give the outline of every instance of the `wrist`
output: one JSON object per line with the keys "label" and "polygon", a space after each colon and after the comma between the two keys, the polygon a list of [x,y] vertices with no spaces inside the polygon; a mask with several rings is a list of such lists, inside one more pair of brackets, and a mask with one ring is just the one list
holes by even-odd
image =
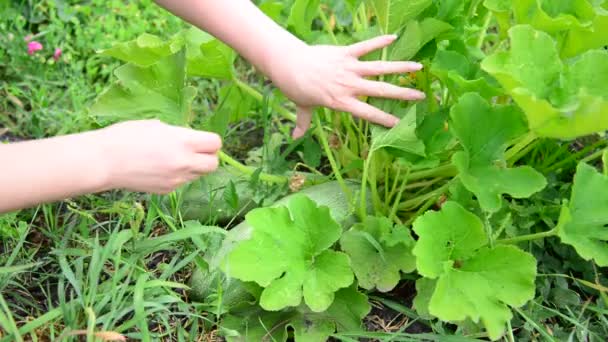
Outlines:
{"label": "wrist", "polygon": [[115,159],[115,151],[113,152],[109,142],[105,135],[105,129],[98,130],[84,133],[79,137],[82,139],[81,144],[86,147],[85,149],[88,153],[88,174],[85,178],[86,186],[91,192],[101,192],[111,190],[119,187],[116,183],[113,171],[117,167]]}
{"label": "wrist", "polygon": [[304,54],[309,45],[286,31],[281,31],[276,33],[273,39],[269,39],[263,48],[259,49],[260,56],[256,58],[259,62],[258,68],[271,80],[278,83],[296,66],[292,64],[296,57]]}

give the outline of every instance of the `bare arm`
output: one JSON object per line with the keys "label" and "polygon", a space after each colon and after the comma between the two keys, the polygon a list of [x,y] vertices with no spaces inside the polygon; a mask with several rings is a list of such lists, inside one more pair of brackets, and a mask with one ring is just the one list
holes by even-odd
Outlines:
{"label": "bare arm", "polygon": [[159,193],[167,193],[184,183],[216,169],[218,165],[217,151],[221,148],[221,140],[217,135],[164,124],[156,120],[142,120],[122,123],[100,130],[45,139],[0,145],[0,213],[21,209],[43,203],[56,201],[85,194],[120,188],[136,191]]}
{"label": "bare arm", "polygon": [[382,36],[348,46],[309,46],[271,20],[249,0],[156,0],[157,3],[197,27],[213,35],[231,46],[267,76],[293,101],[298,105],[298,118],[294,137],[301,136],[310,124],[312,109],[318,106],[324,106],[341,111],[349,112],[356,116],[391,128],[398,122],[397,118],[366,103],[358,100],[358,96],[372,96],[406,100],[419,100],[424,98],[424,93],[382,82],[368,80],[367,77],[385,74],[410,72],[419,70],[423,67],[419,63],[378,61],[364,62],[357,59],[362,56],[392,43],[396,37],[392,36]]}
{"label": "bare arm", "polygon": [[58,200],[86,193],[101,191],[105,188],[104,167],[99,151],[93,148],[92,134],[79,134],[54,138],[0,145],[0,159],[2,163],[0,174],[0,213],[31,206],[40,203]]}
{"label": "bare arm", "polygon": [[277,24],[260,10],[249,0],[183,0],[179,1],[169,0],[155,0],[158,4],[195,26],[211,34],[232,47],[262,72],[273,79],[273,65],[283,56],[285,51],[295,48],[299,49],[307,45]]}

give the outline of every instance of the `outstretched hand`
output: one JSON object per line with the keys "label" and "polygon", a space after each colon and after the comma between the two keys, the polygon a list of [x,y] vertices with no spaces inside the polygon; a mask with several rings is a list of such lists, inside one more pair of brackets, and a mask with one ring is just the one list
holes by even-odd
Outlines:
{"label": "outstretched hand", "polygon": [[313,107],[322,106],[336,110],[350,113],[359,118],[391,128],[399,122],[398,118],[358,99],[359,96],[366,96],[405,100],[420,100],[425,98],[425,94],[417,90],[400,87],[392,84],[366,79],[370,77],[391,74],[414,72],[422,69],[422,64],[405,61],[360,61],[359,58],[373,51],[390,45],[397,38],[392,35],[385,35],[347,46],[318,45],[314,46],[304,45],[294,49],[287,49],[283,58],[273,68],[273,82],[298,106],[296,127],[293,133],[294,138],[300,138],[310,126]]}

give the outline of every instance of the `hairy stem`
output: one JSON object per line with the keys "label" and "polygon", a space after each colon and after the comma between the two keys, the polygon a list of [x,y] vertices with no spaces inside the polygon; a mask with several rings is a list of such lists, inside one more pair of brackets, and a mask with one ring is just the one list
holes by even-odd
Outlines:
{"label": "hairy stem", "polygon": [[[259,102],[264,102],[264,96],[257,90],[235,77],[233,77],[233,81],[242,91],[246,93]],[[292,112],[281,106],[277,104],[273,103],[272,108],[284,118],[294,122],[296,121],[296,116]]]}
{"label": "hairy stem", "polygon": [[335,159],[332,151],[329,145],[326,134],[323,130],[320,119],[318,115],[314,115],[315,122],[316,128],[316,133],[326,154],[333,172],[339,184],[347,198],[349,203],[350,203],[351,194],[350,190],[347,186],[343,178],[339,167]]}
{"label": "hairy stem", "polygon": [[[252,175],[256,172],[255,168],[247,166],[239,162],[220,150],[219,155],[220,160],[236,169],[240,172],[247,175]],[[262,172],[259,175],[259,179],[263,181],[268,183],[279,184],[286,184],[289,180],[288,178],[283,176],[273,175]]]}
{"label": "hairy stem", "polygon": [[511,238],[501,239],[496,241],[497,244],[514,244],[529,241],[547,238],[548,237],[557,236],[557,227],[548,231],[538,233],[523,235]]}

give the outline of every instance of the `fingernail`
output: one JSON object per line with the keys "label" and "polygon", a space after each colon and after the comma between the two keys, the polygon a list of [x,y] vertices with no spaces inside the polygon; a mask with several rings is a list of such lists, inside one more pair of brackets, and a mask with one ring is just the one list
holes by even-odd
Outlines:
{"label": "fingernail", "polygon": [[391,40],[395,40],[399,37],[395,34],[391,34],[390,36],[389,34],[389,36]]}
{"label": "fingernail", "polygon": [[423,64],[416,62],[410,62],[412,67],[413,68],[419,70],[423,69]]}
{"label": "fingernail", "polygon": [[303,133],[301,129],[298,127],[297,127],[293,130],[292,134],[292,138],[295,140],[296,140],[302,137]]}
{"label": "fingernail", "polygon": [[413,90],[412,89],[410,97],[411,96],[413,100],[422,100],[426,98],[426,94],[423,92],[422,92],[415,90]]}

